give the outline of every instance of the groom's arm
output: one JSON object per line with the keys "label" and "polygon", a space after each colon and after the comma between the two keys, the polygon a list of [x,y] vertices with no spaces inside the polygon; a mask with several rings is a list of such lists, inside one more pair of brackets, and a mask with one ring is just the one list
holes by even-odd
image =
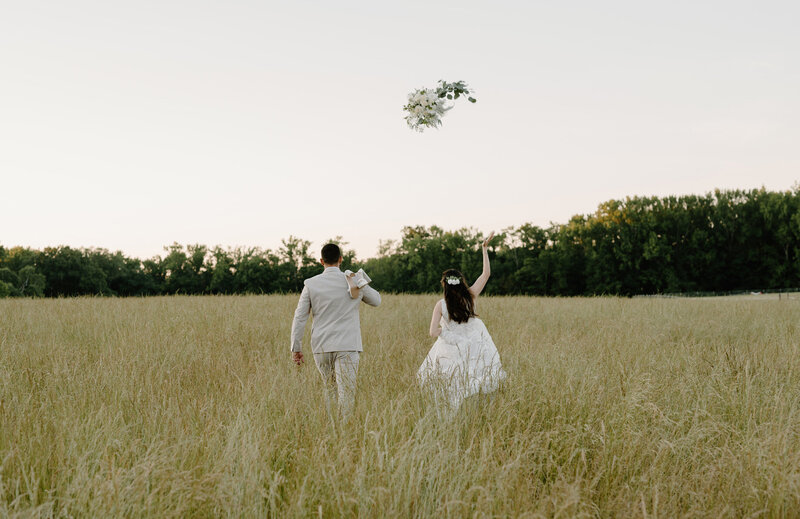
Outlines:
{"label": "groom's arm", "polygon": [[363,302],[376,307],[380,305],[381,301],[381,297],[379,293],[369,285],[365,285],[360,289],[362,296]]}
{"label": "groom's arm", "polygon": [[302,361],[302,341],[307,321],[311,310],[310,295],[307,287],[304,286],[294,315],[291,334],[291,350],[295,362]]}
{"label": "groom's arm", "polygon": [[360,291],[360,289],[355,284],[353,279],[356,274],[350,273],[348,276],[346,272],[346,279],[348,284],[349,292],[351,299],[357,299]]}

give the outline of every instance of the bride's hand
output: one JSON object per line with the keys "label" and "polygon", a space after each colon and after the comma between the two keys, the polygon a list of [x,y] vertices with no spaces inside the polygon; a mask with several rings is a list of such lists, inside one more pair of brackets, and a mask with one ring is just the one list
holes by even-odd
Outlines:
{"label": "bride's hand", "polygon": [[486,250],[490,242],[493,238],[495,234],[496,233],[492,232],[490,234],[482,244],[482,248]]}

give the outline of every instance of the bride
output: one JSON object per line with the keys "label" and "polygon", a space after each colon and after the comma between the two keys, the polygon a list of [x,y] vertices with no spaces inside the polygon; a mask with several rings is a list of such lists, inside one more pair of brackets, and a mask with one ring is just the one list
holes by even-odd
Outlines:
{"label": "bride", "polygon": [[476,300],[484,288],[490,275],[490,266],[487,248],[494,232],[482,243],[483,263],[483,272],[472,286],[468,286],[462,273],[454,269],[444,271],[441,281],[445,296],[434,306],[429,335],[437,339],[418,371],[418,378],[423,385],[432,389],[438,405],[443,406],[455,413],[465,398],[477,393],[489,393],[495,391],[506,375],[501,365],[497,349],[482,320],[478,318],[475,310]]}

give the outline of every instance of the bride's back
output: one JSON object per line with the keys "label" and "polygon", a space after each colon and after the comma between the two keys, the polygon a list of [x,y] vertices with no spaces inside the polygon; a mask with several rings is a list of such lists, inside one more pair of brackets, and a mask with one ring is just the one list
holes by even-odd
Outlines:
{"label": "bride's back", "polygon": [[441,299],[442,323],[442,327],[446,327],[450,329],[465,328],[471,327],[474,323],[482,321],[475,314],[473,315],[463,322],[459,322],[451,318],[449,311],[447,307],[447,303],[445,299]]}

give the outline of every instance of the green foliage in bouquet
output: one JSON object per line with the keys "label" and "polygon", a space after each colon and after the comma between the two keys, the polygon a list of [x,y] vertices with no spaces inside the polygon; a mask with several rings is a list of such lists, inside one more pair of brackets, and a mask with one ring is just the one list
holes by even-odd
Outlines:
{"label": "green foliage in bouquet", "polygon": [[451,83],[449,83],[443,80],[438,81],[439,86],[436,90],[438,97],[450,100],[457,100],[461,95],[466,96],[469,102],[476,103],[477,100],[469,95],[469,94],[473,93],[464,81],[458,81]]}

